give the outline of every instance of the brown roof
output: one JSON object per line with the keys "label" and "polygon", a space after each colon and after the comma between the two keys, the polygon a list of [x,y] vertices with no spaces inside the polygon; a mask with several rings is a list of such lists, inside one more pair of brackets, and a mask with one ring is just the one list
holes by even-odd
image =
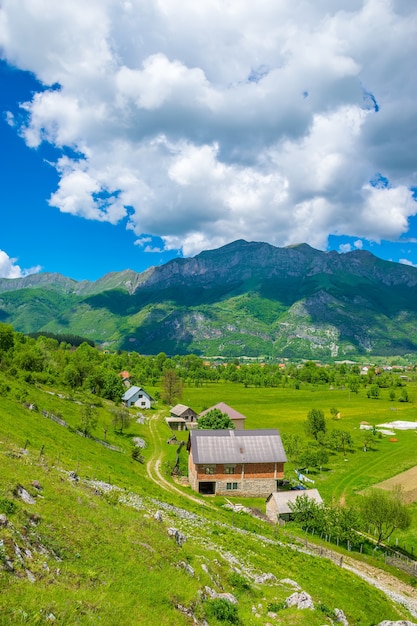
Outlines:
{"label": "brown roof", "polygon": [[199,417],[206,415],[210,411],[214,409],[219,409],[223,413],[227,414],[229,418],[233,421],[234,420],[245,420],[246,418],[245,416],[223,402],[221,402],[200,413]]}

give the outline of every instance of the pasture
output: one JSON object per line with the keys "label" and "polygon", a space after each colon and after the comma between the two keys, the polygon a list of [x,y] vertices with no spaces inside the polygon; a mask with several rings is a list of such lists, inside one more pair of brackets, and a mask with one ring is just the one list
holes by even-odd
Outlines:
{"label": "pasture", "polygon": [[[369,399],[364,388],[357,395],[346,389],[330,389],[328,385],[318,386],[303,385],[300,389],[289,388],[246,388],[240,383],[209,383],[201,387],[185,386],[181,402],[199,412],[222,401],[231,406],[247,417],[245,424],[245,429],[268,428],[278,428],[282,436],[298,434],[309,444],[304,432],[304,423],[311,408],[323,409],[327,422],[327,430],[342,429],[349,432],[353,439],[352,451],[331,453],[327,464],[322,471],[310,472],[310,476],[326,502],[353,502],[362,490],[374,486],[414,467],[417,463],[417,431],[396,431],[396,442],[390,441],[390,437],[384,435],[364,451],[364,431],[360,430],[360,424],[365,421],[373,425],[396,420],[417,421],[417,408],[415,399],[417,395],[417,386],[414,382],[407,385],[410,402],[392,402],[388,396],[388,390],[383,390],[380,399]],[[413,551],[417,552],[417,503],[410,504],[414,522],[406,535],[397,533],[401,540],[415,545]],[[289,461],[286,465],[286,478],[294,479],[295,464]],[[331,408],[336,408],[340,414],[340,419],[332,419]]]}

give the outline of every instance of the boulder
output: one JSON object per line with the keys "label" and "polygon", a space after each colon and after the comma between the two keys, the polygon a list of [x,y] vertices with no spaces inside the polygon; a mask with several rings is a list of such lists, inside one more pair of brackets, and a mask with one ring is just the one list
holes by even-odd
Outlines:
{"label": "boulder", "polygon": [[227,601],[232,604],[236,604],[239,602],[238,601],[234,595],[230,593],[219,593],[207,586],[205,586],[205,591],[206,595],[212,599],[223,599]]}
{"label": "boulder", "polygon": [[307,609],[314,610],[314,604],[312,600],[311,596],[304,591],[300,592],[296,592],[289,596],[285,601],[287,607],[292,607],[294,606],[299,609]]}
{"label": "boulder", "polygon": [[16,496],[21,498],[26,504],[34,504],[36,503],[36,499],[30,495],[28,491],[21,485],[17,485],[14,492]]}
{"label": "boulder", "polygon": [[342,624],[342,626],[349,626],[347,619],[344,613],[341,609],[335,608],[334,611],[336,622]]}
{"label": "boulder", "polygon": [[276,576],[271,573],[265,573],[260,575],[255,578],[255,583],[261,584],[270,583],[274,583],[278,582]]}

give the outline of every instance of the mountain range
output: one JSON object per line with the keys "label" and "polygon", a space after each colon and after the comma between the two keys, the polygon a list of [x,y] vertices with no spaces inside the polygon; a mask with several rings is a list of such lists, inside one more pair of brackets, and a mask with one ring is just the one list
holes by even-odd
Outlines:
{"label": "mountain range", "polygon": [[107,274],[95,282],[74,280],[55,273],[40,273],[16,279],[0,279],[0,321],[11,324],[18,331],[29,333],[40,331],[81,335],[108,349],[134,350],[141,353],[194,354],[210,356],[264,356],[298,358],[352,358],[359,355],[400,355],[417,350],[417,271],[414,267],[382,260],[366,251],[356,250],[348,253],[324,252],[303,244],[281,248],[264,243],[239,240],[217,249],[202,252],[193,258],[178,258],[140,273],[129,270]]}

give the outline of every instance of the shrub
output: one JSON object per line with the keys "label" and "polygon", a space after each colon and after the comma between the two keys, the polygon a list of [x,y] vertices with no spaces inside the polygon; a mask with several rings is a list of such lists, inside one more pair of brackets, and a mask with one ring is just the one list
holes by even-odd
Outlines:
{"label": "shrub", "polygon": [[249,582],[245,577],[240,574],[236,572],[234,572],[230,575],[229,580],[231,585],[235,588],[242,591],[247,591],[251,590],[251,586]]}
{"label": "shrub", "polygon": [[268,603],[267,608],[268,612],[272,612],[276,613],[288,607],[287,606],[285,601],[280,601],[282,602],[272,602]]}
{"label": "shrub", "polygon": [[237,606],[222,598],[210,600],[206,601],[206,613],[208,618],[213,617],[219,621],[222,621],[231,624],[240,624],[240,619],[239,619]]}
{"label": "shrub", "polygon": [[1,512],[7,515],[13,514],[15,512],[17,507],[15,503],[7,498],[3,497],[0,497],[0,512]]}

